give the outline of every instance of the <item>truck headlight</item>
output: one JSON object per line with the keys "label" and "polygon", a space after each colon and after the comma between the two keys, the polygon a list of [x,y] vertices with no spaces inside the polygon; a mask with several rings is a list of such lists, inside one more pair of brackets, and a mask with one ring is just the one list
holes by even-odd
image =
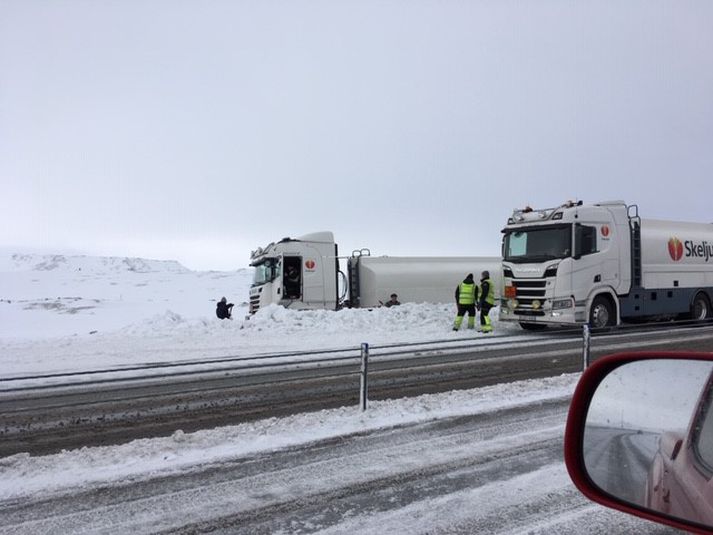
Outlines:
{"label": "truck headlight", "polygon": [[516,309],[519,303],[518,302],[516,299],[509,299],[507,303],[508,308],[512,310]]}
{"label": "truck headlight", "polygon": [[557,274],[558,264],[554,264],[547,267],[544,273],[544,277],[546,278],[555,277]]}
{"label": "truck headlight", "polygon": [[555,300],[552,303],[552,309],[555,310],[561,309],[572,308],[573,306],[573,301],[570,297],[565,299],[561,299]]}

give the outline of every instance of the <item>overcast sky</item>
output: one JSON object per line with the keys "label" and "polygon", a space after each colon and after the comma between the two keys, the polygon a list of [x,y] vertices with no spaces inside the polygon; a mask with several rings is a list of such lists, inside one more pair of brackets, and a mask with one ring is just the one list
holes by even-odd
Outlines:
{"label": "overcast sky", "polygon": [[641,216],[710,222],[713,214],[713,1],[483,1],[353,0],[298,1],[0,0],[0,248],[175,259],[194,269],[234,269],[248,266],[250,250],[277,239],[323,230],[333,231],[343,253],[366,246],[376,255],[498,255],[501,230],[513,207],[551,207],[570,199],[593,201],[620,199],[639,205]]}

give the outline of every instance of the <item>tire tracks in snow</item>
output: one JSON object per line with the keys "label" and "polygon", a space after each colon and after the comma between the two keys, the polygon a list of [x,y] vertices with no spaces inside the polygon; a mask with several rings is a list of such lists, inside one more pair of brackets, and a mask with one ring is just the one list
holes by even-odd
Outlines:
{"label": "tire tracks in snow", "polygon": [[308,531],[338,524],[353,514],[355,508],[375,511],[398,508],[428,496],[438,496],[458,488],[485,485],[490,480],[529,470],[531,465],[552,462],[561,458],[561,435],[568,399],[558,399],[530,406],[386,429],[339,438],[211,466],[184,474],[71,493],[17,504],[0,504],[0,533],[82,532],[103,533],[150,533],[158,531],[198,532],[224,529],[231,532],[294,531],[296,521]]}
{"label": "tire tracks in snow", "polygon": [[[562,434],[569,399],[559,398],[532,405],[365,432],[206,466],[182,474],[58,494],[54,497],[0,505],[0,533],[206,533],[410,533],[476,533],[558,532],[565,525],[568,533],[583,520],[588,527],[602,525],[602,533],[622,532],[617,526],[627,525],[627,532],[635,533],[642,520],[600,515],[601,511],[578,493],[569,480],[562,459]],[[652,524],[644,523],[650,533]]]}

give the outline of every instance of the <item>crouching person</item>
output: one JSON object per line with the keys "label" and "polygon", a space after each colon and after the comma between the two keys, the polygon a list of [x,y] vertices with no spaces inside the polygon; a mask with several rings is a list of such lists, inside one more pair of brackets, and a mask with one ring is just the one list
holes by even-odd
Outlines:
{"label": "crouching person", "polygon": [[227,298],[223,297],[217,304],[216,310],[216,314],[219,319],[232,319],[231,317],[232,309],[234,305],[233,303],[227,303]]}

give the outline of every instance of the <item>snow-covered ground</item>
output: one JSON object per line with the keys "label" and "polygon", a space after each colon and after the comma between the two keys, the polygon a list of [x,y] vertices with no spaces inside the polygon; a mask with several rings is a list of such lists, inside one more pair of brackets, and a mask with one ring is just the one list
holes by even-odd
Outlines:
{"label": "snow-covered ground", "polygon": [[[246,321],[250,269],[227,272],[191,272],[177,263],[136,259],[17,255],[0,259],[0,379],[36,373],[104,369],[122,365],[299,350],[351,347],[366,341],[375,344],[473,338],[482,336],[472,331],[451,332],[454,310],[453,305],[407,304],[389,309],[299,312],[271,306]],[[96,489],[118,488],[159,477],[190,473],[208,465],[218,466],[257,454],[265,455],[296,446],[454,417],[467,416],[566,399],[572,392],[579,374],[404,399],[372,402],[367,413],[351,407],[270,419],[188,434],[178,431],[170,437],[140,440],[118,446],[86,448],[40,457],[20,454],[0,459],[0,502],[9,506]],[[544,467],[549,481],[558,483],[551,496],[564,491],[580,505],[570,522],[579,522],[580,515],[593,515],[595,510],[572,489],[560,460]],[[220,321],[214,316],[215,303],[223,295],[236,304],[233,321]],[[409,531],[443,530],[449,521],[445,512],[430,524],[412,519]],[[523,476],[497,483],[504,497],[523,492]],[[448,464],[448,452],[432,451],[427,463]],[[322,481],[314,474],[314,493],[333,484],[331,477]],[[542,474],[535,469],[529,477],[537,494]],[[540,533],[549,531],[549,518],[538,518]],[[341,477],[357,477],[360,467],[346,468]],[[517,328],[496,324],[496,331],[518,333]],[[342,528],[332,525],[331,532],[354,531],[347,521]],[[22,522],[15,526],[32,532],[36,524]],[[422,513],[412,507],[404,515],[417,519]],[[380,532],[380,517],[375,517],[372,532]],[[563,419],[553,431],[557,437],[565,425]],[[407,526],[396,513],[394,526]],[[62,520],[72,532],[71,518]],[[104,523],[96,529],[112,531]],[[435,502],[427,500],[425,507],[432,508]],[[151,532],[146,525],[136,532]]]}
{"label": "snow-covered ground", "polygon": [[[113,367],[137,364],[300,350],[357,347],[363,342],[374,344],[472,338],[480,335],[464,328],[456,334],[451,329],[455,312],[453,304],[406,303],[399,307],[368,310],[348,309],[337,311],[296,311],[277,306],[266,307],[249,320],[245,319],[252,271],[248,268],[230,272],[193,272],[175,262],[122,258],[15,255],[0,259],[0,377]],[[223,296],[235,304],[232,321],[221,321],[215,317],[215,304]],[[519,327],[496,325],[496,331],[517,333]],[[490,317],[498,318],[496,309]]]}

